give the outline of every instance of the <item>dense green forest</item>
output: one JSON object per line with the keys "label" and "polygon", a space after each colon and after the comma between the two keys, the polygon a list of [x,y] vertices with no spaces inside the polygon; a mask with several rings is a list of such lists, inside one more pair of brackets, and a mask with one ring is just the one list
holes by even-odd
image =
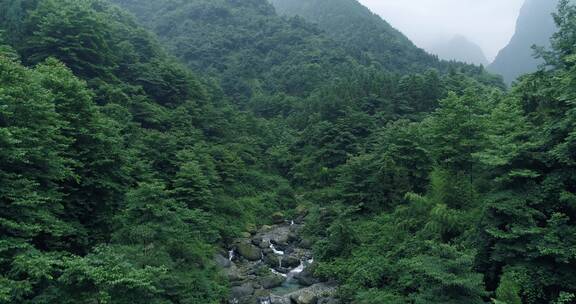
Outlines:
{"label": "dense green forest", "polygon": [[509,91],[499,76],[488,74],[482,67],[440,60],[416,48],[409,40],[355,1],[294,0],[279,15],[272,4],[261,0],[0,0],[0,303],[112,303],[193,304],[240,303],[231,297],[231,282],[214,258],[239,238],[248,238],[266,225],[279,224],[278,218],[303,217],[303,235],[315,252],[311,271],[316,279],[338,285],[335,303],[495,303],[499,304],[576,303],[576,4],[562,0],[555,15],[558,30],[548,47],[537,54],[547,63],[539,72],[523,76]]}

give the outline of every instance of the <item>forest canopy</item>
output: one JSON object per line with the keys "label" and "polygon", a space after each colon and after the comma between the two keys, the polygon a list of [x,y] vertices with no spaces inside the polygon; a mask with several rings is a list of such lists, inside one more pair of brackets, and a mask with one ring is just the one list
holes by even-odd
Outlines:
{"label": "forest canopy", "polygon": [[[175,304],[228,303],[238,286],[221,266],[230,249],[249,257],[237,240],[249,240],[258,232],[300,217],[301,243],[307,242],[315,258],[308,270],[316,281],[337,286],[332,303],[497,303],[501,304],[574,303],[576,294],[576,6],[568,0],[562,0],[554,16],[558,29],[548,48],[538,48],[538,55],[545,63],[538,72],[522,76],[510,89],[481,66],[442,61],[417,48],[403,35],[355,1],[343,0],[337,11],[326,1],[313,1],[316,6],[303,17],[294,5],[289,16],[282,16],[266,0],[6,0],[0,2],[0,303],[46,304],[51,303],[127,303]],[[260,280],[245,301],[255,301],[258,293],[270,295]]]}

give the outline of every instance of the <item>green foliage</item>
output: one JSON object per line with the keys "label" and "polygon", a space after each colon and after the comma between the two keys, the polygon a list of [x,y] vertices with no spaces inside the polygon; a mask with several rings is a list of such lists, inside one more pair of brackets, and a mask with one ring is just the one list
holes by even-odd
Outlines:
{"label": "green foliage", "polygon": [[497,290],[496,289],[496,294],[497,300],[495,300],[495,303],[518,304],[522,304],[522,300],[520,297],[520,287],[515,280],[513,272],[506,272],[501,276],[501,280]]}
{"label": "green foliage", "polygon": [[400,276],[400,283],[410,289],[418,291],[410,296],[414,303],[483,303],[482,297],[486,294],[483,287],[481,274],[477,273],[471,273],[472,259],[471,255],[460,252],[452,246],[446,245],[440,245],[432,244],[425,256],[421,255],[399,261],[400,267],[405,268],[403,275]]}
{"label": "green foliage", "polygon": [[[227,284],[212,261],[214,253],[253,226],[267,223],[277,210],[289,215],[299,203],[311,206],[305,231],[315,243],[315,275],[340,283],[339,295],[345,303],[484,303],[493,297],[495,303],[571,303],[576,293],[575,261],[576,175],[576,111],[574,107],[576,72],[574,49],[574,5],[563,0],[556,18],[561,32],[553,37],[553,49],[542,53],[550,68],[525,77],[509,92],[500,91],[501,83],[481,68],[439,61],[420,50],[380,19],[352,1],[339,0],[340,6],[317,0],[303,17],[281,18],[265,0],[241,1],[208,0],[114,1],[133,11],[141,22],[154,31],[177,59],[170,57],[155,39],[124,11],[104,0],[13,0],[0,2],[0,30],[4,31],[0,51],[0,303],[221,303],[227,299]],[[195,76],[177,60],[203,75]],[[308,22],[316,17],[318,27]],[[323,8],[335,13],[322,15]]]}
{"label": "green foliage", "polygon": [[37,6],[33,13],[29,14],[24,25],[25,31],[30,37],[22,42],[22,54],[26,61],[34,64],[40,62],[53,55],[66,64],[77,74],[85,77],[106,76],[113,66],[113,60],[108,38],[111,29],[102,14],[95,14],[93,6],[96,2],[84,1],[39,1]]}

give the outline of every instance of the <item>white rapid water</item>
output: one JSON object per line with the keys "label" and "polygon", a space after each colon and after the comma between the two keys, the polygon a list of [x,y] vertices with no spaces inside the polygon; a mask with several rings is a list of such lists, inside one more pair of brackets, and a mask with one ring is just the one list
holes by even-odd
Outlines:
{"label": "white rapid water", "polygon": [[260,300],[260,304],[271,304],[271,300],[269,298],[267,299],[262,299]]}
{"label": "white rapid water", "polygon": [[301,261],[300,265],[289,272],[289,276],[291,273],[292,275],[300,273],[304,270],[305,266],[303,262]]}
{"label": "white rapid water", "polygon": [[270,268],[271,272],[277,275],[279,275],[283,277],[287,277],[287,275],[279,272],[272,268]]}
{"label": "white rapid water", "polygon": [[274,245],[270,242],[270,249],[272,249],[273,253],[277,255],[284,255],[284,251],[277,250]]}
{"label": "white rapid water", "polygon": [[232,261],[235,255],[234,250],[235,249],[231,249],[228,253],[229,253],[229,261]]}

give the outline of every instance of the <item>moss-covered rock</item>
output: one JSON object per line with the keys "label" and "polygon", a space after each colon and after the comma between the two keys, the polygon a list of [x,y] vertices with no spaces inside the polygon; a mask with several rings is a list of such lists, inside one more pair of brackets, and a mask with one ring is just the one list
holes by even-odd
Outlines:
{"label": "moss-covered rock", "polygon": [[245,243],[241,243],[237,245],[237,252],[244,258],[250,261],[257,261],[261,259],[262,254],[261,249],[251,244]]}
{"label": "moss-covered rock", "polygon": [[272,222],[275,224],[281,224],[285,222],[285,217],[284,213],[280,212],[276,212],[272,214]]}

